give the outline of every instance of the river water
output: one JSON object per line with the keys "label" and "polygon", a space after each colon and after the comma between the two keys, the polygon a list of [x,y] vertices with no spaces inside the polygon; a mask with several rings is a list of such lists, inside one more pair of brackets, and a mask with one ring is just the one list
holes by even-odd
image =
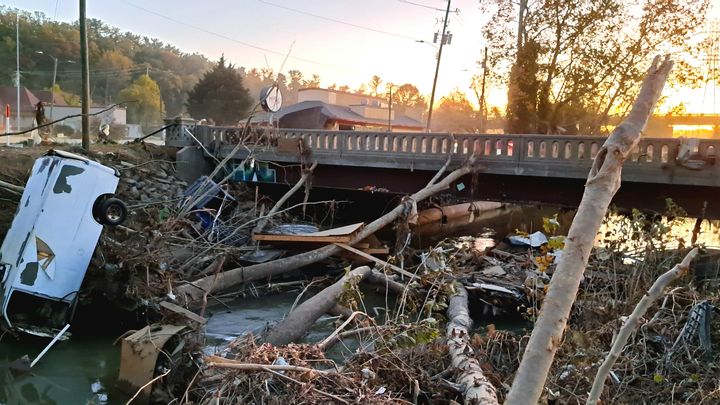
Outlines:
{"label": "river water", "polygon": [[[31,373],[18,374],[11,371],[6,364],[26,354],[32,359],[42,350],[44,341],[16,342],[5,339],[0,340],[0,405],[120,404],[125,403],[130,396],[115,389],[119,365],[119,346],[112,345],[117,336],[104,334],[91,337],[78,336],[57,345],[38,363]],[[575,211],[559,211],[555,208],[527,207],[514,206],[483,214],[470,223],[466,217],[443,224],[432,224],[417,231],[415,246],[430,246],[446,236],[482,236],[492,239],[501,239],[517,230],[532,232],[542,229],[542,219],[558,213],[559,233],[566,234]],[[260,333],[268,323],[280,320],[291,308],[297,295],[297,291],[254,298],[248,298],[231,303],[228,307],[218,306],[209,308],[209,322],[207,326],[207,343],[206,352],[211,353],[236,337],[246,333]],[[334,329],[333,319],[323,316],[304,339],[307,343],[320,341]],[[699,241],[712,246],[720,246],[720,227],[717,222],[710,223],[705,222]],[[338,360],[355,348],[336,345],[329,357]],[[686,235],[688,242],[695,220],[688,219],[682,223],[680,233]],[[385,307],[384,298],[369,294],[366,301],[369,306]]]}

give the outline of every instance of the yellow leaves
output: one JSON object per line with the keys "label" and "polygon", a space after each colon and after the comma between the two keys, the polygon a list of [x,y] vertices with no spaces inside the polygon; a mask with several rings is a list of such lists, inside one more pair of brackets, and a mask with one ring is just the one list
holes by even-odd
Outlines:
{"label": "yellow leaves", "polygon": [[543,273],[545,273],[550,266],[551,265],[552,265],[554,261],[554,257],[546,253],[540,256],[539,256],[534,259],[539,271]]}
{"label": "yellow leaves", "polygon": [[560,225],[558,220],[557,218],[557,214],[556,212],[552,218],[543,217],[543,229],[546,234],[554,234],[558,229]]}

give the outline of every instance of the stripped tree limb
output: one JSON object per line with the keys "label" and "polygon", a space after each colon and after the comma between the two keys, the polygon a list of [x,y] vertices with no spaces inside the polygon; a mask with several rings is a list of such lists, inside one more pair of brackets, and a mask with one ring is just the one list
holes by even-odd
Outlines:
{"label": "stripped tree limb", "polygon": [[[183,296],[189,301],[198,301],[208,289],[226,290],[246,282],[270,277],[285,273],[323,260],[341,251],[340,247],[333,245],[329,245],[308,252],[264,263],[229,270],[220,274],[217,281],[213,287],[213,276],[207,276],[188,284],[180,286],[175,293],[179,296]],[[450,173],[444,178],[433,185],[422,189],[410,197],[417,202],[427,198],[450,187],[453,182],[475,170],[475,156],[471,156],[466,164]],[[347,244],[351,246],[359,242],[388,225],[403,214],[405,208],[405,204],[400,204],[391,211],[367,225]]]}
{"label": "stripped tree limb", "polygon": [[359,316],[363,316],[369,319],[368,315],[363,312],[359,311],[354,311],[334,332],[321,342],[316,345],[323,351],[326,351],[328,346],[331,342],[335,341],[342,330],[351,322],[352,322],[355,317]]}
{"label": "stripped tree limb", "polygon": [[450,297],[447,312],[449,320],[446,331],[447,343],[451,360],[451,366],[461,372],[455,381],[461,385],[465,404],[483,404],[487,405],[498,404],[495,388],[484,375],[478,361],[473,354],[473,350],[469,343],[469,332],[472,327],[472,320],[469,315],[467,290],[461,284],[456,284],[456,294]]}
{"label": "stripped tree limb", "polygon": [[315,322],[319,318],[323,315],[336,304],[342,293],[353,285],[357,285],[371,270],[369,266],[362,266],[347,273],[339,280],[335,283],[321,291],[300,305],[288,315],[285,319],[270,330],[264,340],[276,346],[284,345],[302,337]]}
{"label": "stripped tree limb", "polygon": [[[452,160],[452,153],[448,153],[448,155],[446,161],[442,167],[427,184],[427,186],[430,186],[436,183],[446,171]],[[451,143],[454,139],[454,137],[451,137]]]}
{"label": "stripped tree limb", "polygon": [[16,185],[0,180],[0,188],[2,188],[15,194],[22,194],[24,190],[24,188],[25,187]]}
{"label": "stripped tree limb", "polygon": [[593,405],[597,403],[602,393],[607,376],[620,355],[631,334],[637,327],[641,318],[655,301],[660,298],[667,286],[687,273],[691,262],[698,255],[698,249],[694,247],[685,257],[681,262],[665,273],[658,277],[648,291],[637,304],[632,313],[625,321],[614,341],[611,349],[604,361],[598,370],[595,378],[588,398],[586,404]]}
{"label": "stripped tree limb", "polygon": [[627,157],[640,141],[641,134],[653,112],[673,64],[667,57],[662,61],[657,56],[653,61],[630,113],[623,123],[616,127],[596,155],[585,186],[585,190],[567,237],[564,253],[551,280],[549,289],[506,401],[507,404],[537,404],[540,397],[555,354],[561,342],[563,333],[583,275],[595,238],[612,199],[620,186],[622,166]]}
{"label": "stripped tree limb", "polygon": [[317,166],[317,162],[314,162],[310,168],[304,171],[301,177],[295,185],[279,199],[273,207],[257,224],[252,233],[258,233],[262,231],[267,224],[269,218],[273,216],[287,201],[290,197],[302,187],[310,177],[312,173]]}

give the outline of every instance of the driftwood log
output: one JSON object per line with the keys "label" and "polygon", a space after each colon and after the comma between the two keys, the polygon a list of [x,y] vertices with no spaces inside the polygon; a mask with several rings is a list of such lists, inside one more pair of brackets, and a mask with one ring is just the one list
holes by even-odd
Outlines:
{"label": "driftwood log", "polygon": [[498,404],[495,388],[484,375],[478,361],[474,356],[473,350],[469,343],[469,332],[472,327],[472,320],[469,315],[468,304],[468,292],[462,285],[456,284],[456,294],[450,297],[447,313],[449,321],[447,326],[446,335],[452,366],[459,372],[456,382],[462,386],[465,404]]}
{"label": "driftwood log", "polygon": [[339,298],[346,289],[358,283],[371,272],[370,267],[364,266],[350,271],[335,283],[321,291],[289,313],[285,319],[270,330],[264,340],[276,346],[284,345],[290,343],[303,336],[314,323],[323,315],[336,305]]}
{"label": "driftwood log", "polygon": [[623,163],[640,141],[641,134],[653,112],[673,64],[668,58],[662,61],[657,56],[653,61],[631,110],[625,121],[615,128],[595,157],[585,186],[585,190],[567,237],[563,255],[551,280],[548,292],[505,403],[533,405],[537,404],[542,392],[556,352],[562,341],[562,336],[598,231],[612,199],[620,186]]}
{"label": "driftwood log", "polygon": [[[227,290],[246,282],[276,276],[320,261],[340,252],[343,249],[335,245],[329,245],[308,252],[264,263],[231,269],[219,274],[216,281],[214,276],[207,276],[190,283],[180,286],[176,291],[177,297],[184,297],[187,302],[197,302],[206,292]],[[419,202],[441,191],[448,189],[453,182],[475,170],[475,156],[471,156],[466,164],[450,173],[444,178],[425,187],[413,195],[408,199]],[[402,216],[406,208],[405,204],[400,204],[391,211],[367,225],[347,244],[352,246],[383,228]]]}

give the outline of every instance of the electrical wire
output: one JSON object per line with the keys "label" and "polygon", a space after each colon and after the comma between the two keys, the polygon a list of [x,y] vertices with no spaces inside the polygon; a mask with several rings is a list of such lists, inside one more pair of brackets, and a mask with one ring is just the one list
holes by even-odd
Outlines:
{"label": "electrical wire", "polygon": [[[148,13],[159,17],[214,36],[242,45],[251,48],[272,54],[284,57],[287,54],[277,51],[232,38],[226,35],[211,31],[201,27],[190,24],[184,21],[178,20],[163,14],[148,9],[125,0],[120,0],[125,4]],[[290,56],[290,58],[296,60],[312,64],[340,70],[351,71],[368,74],[368,72],[348,67],[335,65],[304,58],[294,56]]]}
{"label": "electrical wire", "polygon": [[436,7],[414,2],[407,0],[398,0],[399,2],[418,7],[443,12],[447,10],[439,8]]}
{"label": "electrical wire", "polygon": [[286,10],[305,15],[328,21],[364,30],[386,35],[400,38],[415,41],[415,38],[401,34],[386,31],[336,19],[293,8],[263,0],[257,0],[258,2],[275,7]]}

